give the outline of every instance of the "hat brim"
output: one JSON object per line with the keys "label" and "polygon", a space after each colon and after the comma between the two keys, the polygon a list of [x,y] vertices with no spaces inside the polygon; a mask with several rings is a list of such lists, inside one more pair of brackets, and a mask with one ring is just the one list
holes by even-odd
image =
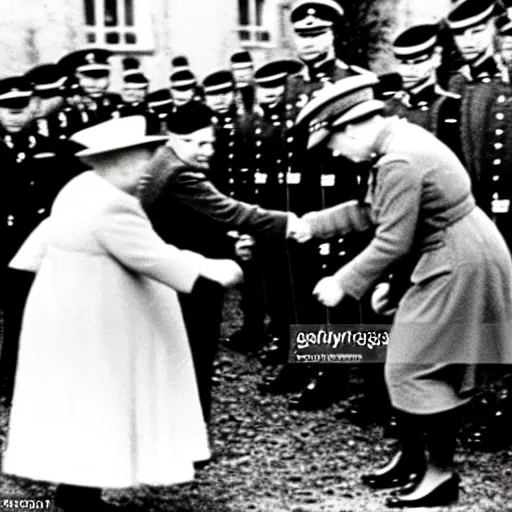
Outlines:
{"label": "hat brim", "polygon": [[76,156],[80,158],[93,156],[106,153],[115,152],[120,150],[142,146],[158,144],[168,140],[168,136],[147,136],[142,139],[134,141],[126,142],[125,144],[113,146],[95,147],[97,148],[85,149],[80,151],[76,153]]}
{"label": "hat brim", "polygon": [[354,122],[370,114],[382,111],[385,107],[385,102],[378,100],[369,100],[367,101],[355,106],[338,118],[328,127],[322,128],[312,133],[308,139],[307,148],[309,149],[316,146],[322,142],[332,133],[341,127],[351,122]]}

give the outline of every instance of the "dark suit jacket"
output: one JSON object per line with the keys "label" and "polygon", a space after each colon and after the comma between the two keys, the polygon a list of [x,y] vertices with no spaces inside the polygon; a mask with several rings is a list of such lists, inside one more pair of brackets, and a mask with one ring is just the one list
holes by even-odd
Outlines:
{"label": "dark suit jacket", "polygon": [[255,235],[278,235],[284,238],[286,231],[287,213],[268,210],[229,198],[217,190],[204,173],[191,167],[179,159],[173,150],[166,146],[158,150],[152,162],[151,173],[152,179],[141,194],[141,201],[156,231],[166,242],[175,244],[179,247],[197,251],[209,257],[225,257],[230,255],[231,245],[226,234],[229,229],[239,229]]}

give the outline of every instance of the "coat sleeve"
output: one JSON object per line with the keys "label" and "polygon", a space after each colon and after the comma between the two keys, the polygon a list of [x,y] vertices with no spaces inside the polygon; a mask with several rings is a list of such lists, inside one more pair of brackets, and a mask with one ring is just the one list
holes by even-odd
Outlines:
{"label": "coat sleeve", "polygon": [[415,232],[421,203],[422,179],[420,173],[415,173],[409,162],[395,160],[383,164],[379,172],[379,179],[374,196],[372,207],[376,220],[376,229],[374,237],[368,246],[357,256],[335,274],[336,278],[345,292],[358,300],[377,283],[379,279],[391,265],[410,252],[413,245]]}
{"label": "coat sleeve", "polygon": [[360,205],[358,201],[352,200],[324,210],[306,213],[302,218],[311,226],[313,236],[317,238],[328,238],[337,235],[343,235],[355,231],[361,232],[372,228],[372,224],[370,220],[369,209],[368,205]]}
{"label": "coat sleeve", "polygon": [[149,220],[136,199],[130,197],[129,200],[110,203],[98,216],[95,225],[94,235],[104,249],[124,266],[133,271],[141,274],[167,285],[180,292],[190,292],[199,276],[200,270],[204,262],[204,257],[191,251],[182,251],[171,245],[165,243],[154,231]]}
{"label": "coat sleeve", "polygon": [[224,224],[228,227],[243,229],[252,234],[285,236],[288,216],[285,212],[280,211],[263,209],[258,206],[235,200],[221,193],[206,177],[203,173],[188,171],[183,171],[171,177],[166,184],[163,194],[168,197],[170,201],[179,201],[191,209],[204,215],[215,221]]}

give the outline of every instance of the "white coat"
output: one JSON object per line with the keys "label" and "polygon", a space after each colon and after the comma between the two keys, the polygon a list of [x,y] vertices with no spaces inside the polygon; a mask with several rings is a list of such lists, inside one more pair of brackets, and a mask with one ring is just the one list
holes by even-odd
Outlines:
{"label": "white coat", "polygon": [[191,356],[176,292],[190,292],[197,278],[202,256],[167,245],[155,234],[137,199],[119,190],[91,170],[72,180],[57,197],[50,218],[31,236],[11,263],[12,267],[38,270],[26,305],[20,342],[19,364],[16,379],[8,441],[3,471],[33,479],[96,487],[125,487],[140,484],[166,485],[193,479],[193,462],[209,457],[206,429],[200,407]]}

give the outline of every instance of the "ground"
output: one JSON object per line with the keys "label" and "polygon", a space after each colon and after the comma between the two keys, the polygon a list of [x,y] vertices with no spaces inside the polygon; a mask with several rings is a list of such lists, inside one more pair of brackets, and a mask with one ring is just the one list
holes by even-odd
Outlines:
{"label": "ground", "polygon": [[[213,419],[211,425],[211,444],[215,456],[211,463],[199,471],[194,482],[167,488],[141,488],[136,490],[118,491],[107,490],[104,495],[107,500],[118,503],[137,503],[142,511],[153,512],[175,511],[184,512],[383,512],[386,493],[370,491],[359,484],[360,473],[382,463],[394,450],[395,441],[383,437],[382,429],[377,426],[361,428],[340,417],[350,398],[361,392],[357,369],[353,373],[346,399],[324,411],[305,412],[289,411],[285,397],[270,397],[261,395],[256,386],[271,369],[262,366],[256,358],[234,353],[223,349],[218,356]],[[497,512],[512,511],[512,446],[490,452],[478,451],[459,443],[456,460],[462,478],[460,499],[457,505],[429,510],[436,512]],[[11,496],[38,499],[51,497],[53,488],[50,484],[30,481],[0,474],[0,498]],[[237,296],[234,292],[227,303],[223,333],[228,334],[240,324],[237,306]],[[0,407],[0,443],[5,446],[8,410],[3,403]]]}

